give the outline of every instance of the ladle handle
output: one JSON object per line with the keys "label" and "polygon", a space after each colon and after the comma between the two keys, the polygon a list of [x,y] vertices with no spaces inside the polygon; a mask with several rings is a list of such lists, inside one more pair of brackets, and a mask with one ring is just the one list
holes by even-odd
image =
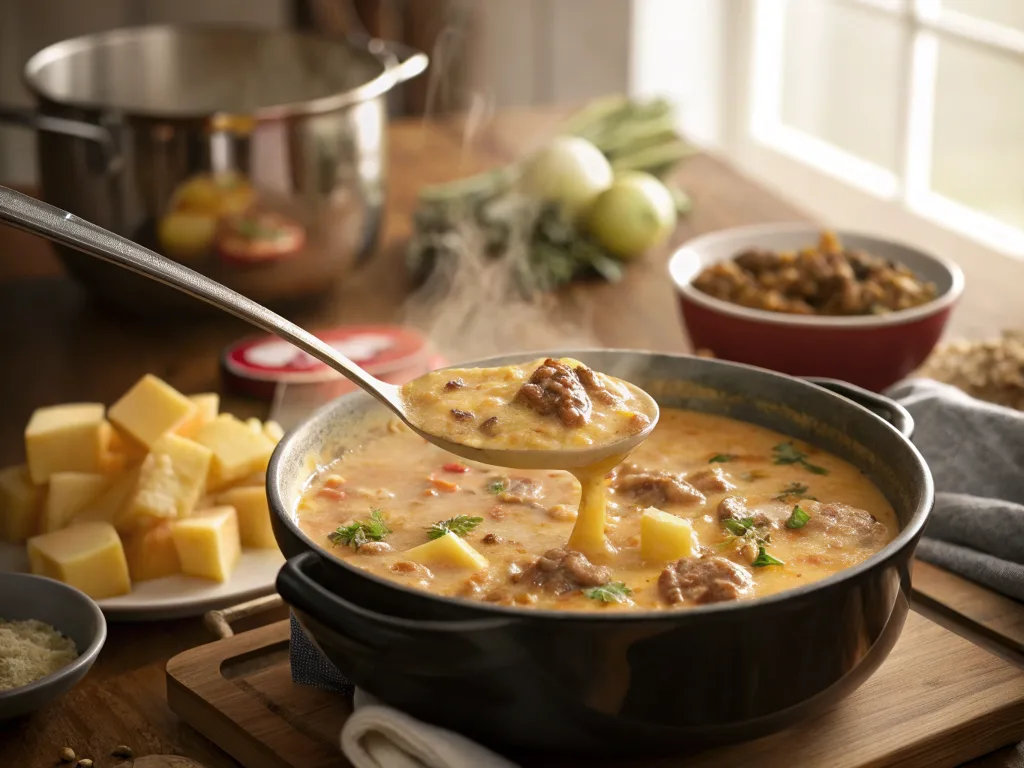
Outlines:
{"label": "ladle handle", "polygon": [[397,407],[386,392],[391,386],[377,380],[325,342],[263,306],[211,279],[120,236],[65,211],[0,185],[0,219],[13,226],[86,253],[167,285],[220,308],[264,330],[281,337],[344,375],[393,410]]}

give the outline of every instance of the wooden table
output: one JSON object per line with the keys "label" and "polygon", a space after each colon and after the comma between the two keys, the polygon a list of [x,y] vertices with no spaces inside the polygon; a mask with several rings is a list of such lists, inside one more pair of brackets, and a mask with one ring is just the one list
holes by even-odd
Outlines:
{"label": "wooden table", "polygon": [[[0,466],[22,461],[22,428],[34,407],[69,400],[111,402],[144,373],[152,371],[186,393],[218,388],[218,355],[224,345],[250,330],[230,317],[203,322],[128,323],[93,306],[84,293],[63,276],[46,243],[0,227],[0,280],[0,325],[7,368],[0,381]],[[105,758],[97,767],[114,764],[105,754],[115,745],[127,743],[139,754],[174,753],[187,755],[211,768],[226,768],[237,764],[174,717],[164,699],[164,667],[170,656],[213,639],[198,619],[150,624],[112,624],[104,652],[87,678],[61,700],[33,718],[0,727],[0,765],[36,768],[53,766],[57,749],[67,744]],[[404,122],[391,128],[391,189],[382,248],[371,263],[334,294],[327,304],[295,318],[309,324],[399,321],[408,287],[402,266],[402,249],[410,231],[410,214],[420,185],[455,178],[508,160],[549,135],[559,115],[533,112],[507,115],[480,138],[473,153],[465,153],[457,123]],[[688,345],[677,314],[673,290],[664,274],[667,248],[633,267],[621,285],[590,285],[572,289],[563,299],[593,320],[595,338],[605,345],[687,352]],[[694,198],[694,212],[682,222],[674,238],[679,241],[708,230],[749,223],[803,219],[804,215],[710,156],[697,156],[678,171],[678,181]],[[982,318],[990,328],[1001,310],[984,290],[965,299],[966,327]],[[1015,748],[984,759],[985,766],[1022,766]],[[264,405],[228,398],[225,409],[244,415],[260,413]],[[1000,267],[1015,274],[1020,286],[1024,264]],[[998,274],[980,281],[1001,283]],[[990,271],[974,265],[969,273]]]}

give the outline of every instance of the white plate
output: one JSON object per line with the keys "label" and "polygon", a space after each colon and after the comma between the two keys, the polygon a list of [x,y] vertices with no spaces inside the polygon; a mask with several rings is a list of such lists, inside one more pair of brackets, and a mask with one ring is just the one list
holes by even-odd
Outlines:
{"label": "white plate", "polygon": [[[225,607],[274,592],[277,573],[285,560],[278,550],[244,550],[240,562],[228,581],[221,583],[193,577],[175,576],[137,583],[130,594],[96,601],[107,618],[116,621],[145,621],[162,620],[200,615],[207,611]],[[28,562],[24,546],[0,543],[0,571],[28,571]]]}

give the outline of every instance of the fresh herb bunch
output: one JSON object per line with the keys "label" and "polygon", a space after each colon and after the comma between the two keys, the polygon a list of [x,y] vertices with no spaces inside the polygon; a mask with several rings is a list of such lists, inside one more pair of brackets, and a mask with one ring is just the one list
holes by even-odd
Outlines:
{"label": "fresh herb bunch", "polygon": [[429,539],[433,540],[445,535],[449,531],[460,537],[464,537],[484,521],[482,517],[472,517],[464,515],[460,515],[449,519],[433,523],[427,530],[427,535]]}
{"label": "fresh herb bunch", "polygon": [[622,582],[608,582],[608,583],[584,590],[585,597],[604,603],[619,602],[621,603],[629,602],[629,597],[632,593],[632,590]]}
{"label": "fresh herb bunch", "polygon": [[369,541],[381,541],[392,532],[386,523],[381,510],[374,507],[370,513],[369,519],[355,521],[346,526],[339,527],[333,532],[328,535],[329,540],[336,545],[351,546],[357,549]]}

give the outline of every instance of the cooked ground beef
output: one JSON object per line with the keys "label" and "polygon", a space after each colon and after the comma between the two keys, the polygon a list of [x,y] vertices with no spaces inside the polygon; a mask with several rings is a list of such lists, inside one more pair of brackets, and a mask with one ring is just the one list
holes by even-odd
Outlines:
{"label": "cooked ground beef", "polygon": [[493,437],[499,433],[499,424],[497,416],[492,416],[484,421],[479,427],[479,431],[488,436]]}
{"label": "cooked ground beef", "polygon": [[687,482],[681,474],[659,471],[641,471],[634,465],[625,465],[615,475],[612,484],[617,492],[630,495],[638,505],[657,506],[663,504],[683,504],[689,505],[705,503],[706,499],[702,493]]}
{"label": "cooked ground beef", "polygon": [[620,399],[616,395],[609,391],[599,382],[595,372],[591,369],[581,364],[573,370],[586,391],[592,399],[607,405],[613,405],[619,403]]}
{"label": "cooked ground beef", "polygon": [[458,409],[451,409],[450,412],[453,417],[458,421],[470,420],[474,418],[474,414],[471,412]]}
{"label": "cooked ground beef", "polygon": [[461,388],[465,386],[465,382],[460,378],[456,378],[447,382],[444,387],[445,391],[450,391]]}
{"label": "cooked ground beef", "polygon": [[861,546],[876,545],[884,542],[887,537],[887,528],[867,511],[840,503],[825,503],[813,501],[801,501],[800,506],[809,516],[809,520],[801,530],[807,534],[812,534],[817,531],[823,531],[827,534]]}
{"label": "cooked ground beef", "polygon": [[398,561],[390,566],[390,570],[394,573],[405,575],[414,576],[423,579],[431,579],[433,575],[429,568],[421,564],[410,561]]}
{"label": "cooked ground beef", "polygon": [[527,383],[522,386],[516,396],[516,400],[524,403],[539,414],[544,416],[556,414],[565,426],[576,427],[586,423],[592,408],[592,403],[583,385],[575,372],[565,364],[549,358],[533,374]]}
{"label": "cooked ground beef", "polygon": [[705,268],[694,281],[693,286],[703,292],[729,302],[758,309],[797,314],[842,315],[864,315],[886,313],[918,306],[936,298],[935,284],[923,281],[904,265],[882,259],[860,251],[845,249],[834,233],[822,232],[817,247],[809,247],[796,252],[775,252],[762,249],[751,249],[737,255],[734,259],[720,262]]}
{"label": "cooked ground beef", "polygon": [[735,484],[731,482],[731,478],[720,468],[709,468],[692,473],[686,477],[686,481],[691,485],[700,491],[706,493],[722,493],[734,490],[736,488]]}
{"label": "cooked ground beef", "polygon": [[504,541],[503,537],[495,533],[488,533],[481,539],[482,543],[490,545],[494,545],[503,543]]}
{"label": "cooked ground beef", "polygon": [[393,549],[389,543],[380,541],[368,541],[358,547],[358,552],[361,554],[370,554],[372,555],[381,554],[392,551]]}
{"label": "cooked ground beef", "polygon": [[523,575],[529,582],[556,594],[561,594],[586,587],[594,587],[608,582],[613,575],[608,567],[594,565],[581,553],[560,548],[549,550]]}
{"label": "cooked ground beef", "polygon": [[534,506],[541,496],[543,491],[541,484],[528,478],[520,477],[511,477],[508,482],[507,488],[498,495],[499,502],[513,504],[523,504]]}
{"label": "cooked ground beef", "polygon": [[756,527],[767,527],[774,528],[778,527],[778,521],[763,511],[749,509],[744,498],[733,496],[727,496],[719,503],[717,512],[719,520],[734,519],[739,520],[751,518]]}
{"label": "cooked ground beef", "polygon": [[703,604],[737,599],[752,594],[754,583],[750,572],[738,564],[719,556],[706,556],[699,558],[683,558],[665,568],[659,578],[658,585],[661,598],[670,605],[685,603]]}

